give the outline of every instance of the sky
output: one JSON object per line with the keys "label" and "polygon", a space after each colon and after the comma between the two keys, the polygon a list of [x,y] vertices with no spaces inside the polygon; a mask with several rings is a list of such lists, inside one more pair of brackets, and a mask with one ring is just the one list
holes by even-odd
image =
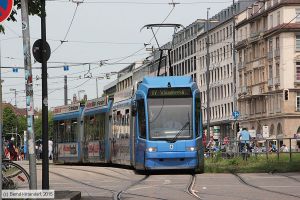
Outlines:
{"label": "sky", "polygon": [[[231,5],[231,0],[173,0],[177,3],[175,7],[169,4],[172,0],[164,0],[157,1],[135,0],[86,0],[78,4],[68,0],[47,0],[46,5],[47,19],[47,40],[51,48],[52,53],[48,63],[48,67],[55,66],[60,68],[48,68],[48,84],[49,108],[64,104],[64,75],[68,75],[68,98],[72,99],[73,94],[77,94],[81,90],[85,90],[79,95],[87,94],[88,99],[96,98],[96,77],[102,77],[107,73],[118,71],[135,61],[140,61],[151,54],[144,48],[144,44],[150,44],[146,47],[156,46],[155,40],[151,40],[152,32],[146,29],[140,30],[145,24],[160,23],[177,23],[187,26],[197,19],[206,18],[206,9],[210,7],[210,17]],[[0,34],[1,61],[1,67],[24,67],[21,22],[21,15],[18,11],[17,22],[11,22],[7,21],[2,24],[6,30],[5,35]],[[15,104],[15,94],[11,89],[17,89],[17,107],[25,107],[25,89],[24,70],[20,69],[17,73],[10,69],[4,68],[2,72],[3,84],[3,101]],[[42,105],[41,100],[41,63],[33,63],[34,107],[40,109]],[[30,28],[31,46],[40,36],[40,18],[36,16],[30,16]],[[173,29],[163,28],[158,31],[157,36],[160,46],[172,40]],[[110,79],[98,79],[99,95],[102,95],[103,86],[114,80],[117,76],[111,76]],[[91,73],[93,78],[89,79],[83,77],[86,73]],[[63,65],[69,65],[69,71],[63,71]],[[99,65],[99,61],[104,61],[105,65]],[[83,65],[79,63],[90,63],[90,65]],[[62,40],[68,41],[61,44]]]}

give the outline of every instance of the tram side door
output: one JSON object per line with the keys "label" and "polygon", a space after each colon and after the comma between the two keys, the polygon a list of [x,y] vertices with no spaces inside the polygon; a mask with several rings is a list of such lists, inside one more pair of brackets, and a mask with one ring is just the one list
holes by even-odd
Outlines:
{"label": "tram side door", "polygon": [[146,135],[147,130],[146,121],[146,110],[145,102],[143,98],[137,98],[137,109],[136,124],[135,135],[136,133],[135,148],[135,168],[138,169],[144,169],[145,159],[146,142],[146,138],[147,134]]}

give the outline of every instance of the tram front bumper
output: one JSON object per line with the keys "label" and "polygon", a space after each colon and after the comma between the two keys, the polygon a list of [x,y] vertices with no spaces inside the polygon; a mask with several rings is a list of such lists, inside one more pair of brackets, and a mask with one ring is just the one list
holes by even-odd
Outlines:
{"label": "tram front bumper", "polygon": [[194,169],[197,167],[198,163],[197,153],[198,152],[195,151],[191,152],[146,152],[145,159],[145,168],[150,169]]}

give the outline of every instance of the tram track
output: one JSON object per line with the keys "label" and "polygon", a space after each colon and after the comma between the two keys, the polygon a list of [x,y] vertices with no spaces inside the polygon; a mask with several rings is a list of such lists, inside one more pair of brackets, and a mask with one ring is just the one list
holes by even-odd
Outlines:
{"label": "tram track", "polygon": [[[134,193],[126,192],[129,188],[133,187],[133,186],[137,185],[141,182],[145,180],[149,177],[149,175],[144,177],[144,178],[139,180],[132,184],[131,184],[124,190],[119,191],[111,189],[101,187],[87,183],[77,180],[68,176],[66,176],[62,174],[55,172],[49,171],[49,173],[50,173],[63,178],[71,181],[77,183],[87,186],[92,188],[101,190],[111,192],[113,195],[113,200],[114,199],[121,200],[121,194],[124,193],[125,193],[125,191],[127,195],[135,196],[143,198],[150,198],[160,200],[166,200],[168,199],[154,197],[145,195],[135,194]],[[116,195],[113,194],[118,194]]]}
{"label": "tram track", "polygon": [[202,199],[195,193],[197,192],[193,189],[195,185],[196,181],[196,175],[194,174],[192,174],[190,180],[190,181],[187,187],[186,192],[190,195],[197,199]]}
{"label": "tram track", "polygon": [[232,174],[240,181],[240,182],[249,187],[251,187],[259,190],[268,192],[272,193],[281,194],[279,195],[289,196],[295,198],[300,199],[300,196],[286,193],[277,191],[271,190],[257,186],[254,185],[249,183],[245,180],[239,175],[235,173]]}
{"label": "tram track", "polygon": [[[119,191],[116,193],[115,194],[113,197],[114,200],[119,200],[123,199],[121,197],[122,193],[124,193],[129,189],[132,187],[137,185],[144,181],[150,177],[150,175],[146,175],[141,179],[139,180],[134,182],[129,185],[124,189]],[[127,193],[125,194],[129,194],[131,193]]]}
{"label": "tram track", "polygon": [[276,174],[274,175],[285,177],[297,182],[300,182],[300,180],[294,177],[288,176],[289,175],[280,174]]}
{"label": "tram track", "polygon": [[[125,180],[127,181],[131,179],[125,178],[124,178],[116,176],[105,174],[106,173],[97,172],[89,170],[81,169],[66,167],[56,167],[58,168],[67,169],[80,171],[92,173],[105,176],[111,178],[119,179],[121,180]],[[106,170],[115,172],[116,173],[115,171],[108,169],[106,169]],[[123,175],[120,173],[119,173],[119,174]]]}
{"label": "tram track", "polygon": [[50,173],[55,175],[69,180],[73,182],[77,183],[90,187],[97,189],[102,189],[100,190],[108,191],[112,193],[116,192],[115,191],[115,190],[105,188],[97,186],[83,182],[72,178],[56,172],[49,171]]}

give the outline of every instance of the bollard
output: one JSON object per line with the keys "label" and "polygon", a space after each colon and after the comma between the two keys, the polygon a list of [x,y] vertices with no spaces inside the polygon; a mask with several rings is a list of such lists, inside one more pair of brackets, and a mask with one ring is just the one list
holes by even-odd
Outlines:
{"label": "bollard", "polygon": [[266,145],[265,143],[266,147],[266,157],[268,161],[268,155],[269,149],[268,140],[266,140]]}
{"label": "bollard", "polygon": [[293,161],[292,160],[292,153],[291,142],[291,138],[289,138],[289,162]]}
{"label": "bollard", "polygon": [[280,150],[279,145],[279,139],[276,140],[277,144],[277,161],[279,161],[279,148]]}

